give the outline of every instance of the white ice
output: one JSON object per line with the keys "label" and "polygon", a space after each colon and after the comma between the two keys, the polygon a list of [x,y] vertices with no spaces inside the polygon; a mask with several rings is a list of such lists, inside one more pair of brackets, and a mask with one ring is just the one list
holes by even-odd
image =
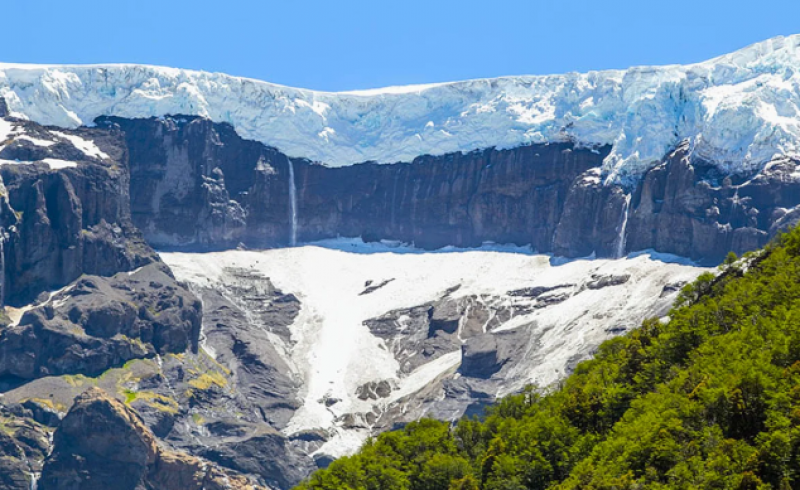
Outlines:
{"label": "white ice", "polygon": [[[46,158],[39,161],[46,164],[53,170],[58,170],[68,168],[76,167],[78,163],[59,159],[50,158]],[[12,160],[0,159],[0,165],[30,165],[38,162],[36,161],[28,161]]]}
{"label": "white ice", "polygon": [[705,158],[728,173],[757,170],[777,154],[800,156],[800,36],[778,37],[702,63],[682,66],[640,67],[621,70],[542,76],[521,76],[353,92],[331,93],[292,88],[228,75],[141,65],[88,65],[72,66],[0,64],[0,95],[6,98],[12,114],[48,124],[70,127],[92,123],[97,116],[147,117],[174,114],[198,115],[232,124],[243,137],[261,141],[291,155],[339,166],[370,160],[386,163],[409,161],[420,155],[571,140],[587,146],[612,145],[612,151],[603,164],[608,181],[639,176],[679,142],[688,138],[698,156]]}

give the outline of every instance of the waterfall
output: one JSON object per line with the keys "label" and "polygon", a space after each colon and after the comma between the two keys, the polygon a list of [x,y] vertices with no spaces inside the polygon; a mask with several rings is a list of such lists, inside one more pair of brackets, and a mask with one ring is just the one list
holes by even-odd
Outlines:
{"label": "waterfall", "polygon": [[38,488],[38,482],[39,476],[38,474],[34,472],[30,472],[29,474],[30,480],[29,486],[30,490],[37,490]]}
{"label": "waterfall", "polygon": [[295,247],[297,239],[297,213],[296,190],[294,171],[293,163],[291,159],[288,159],[289,179],[289,190],[291,213],[291,224],[290,245]]}
{"label": "waterfall", "polygon": [[6,270],[5,269],[4,246],[6,239],[5,230],[0,230],[0,307],[5,306],[6,285],[5,274]]}
{"label": "waterfall", "polygon": [[737,187],[734,194],[731,198],[731,206],[729,214],[728,222],[731,227],[736,226],[734,221],[738,205],[740,201],[738,194],[739,188]]}
{"label": "waterfall", "polygon": [[625,256],[626,248],[626,232],[629,215],[630,202],[631,198],[631,194],[627,194],[625,197],[625,201],[624,210],[621,223],[619,227],[619,235],[616,243],[615,258],[622,258]]}

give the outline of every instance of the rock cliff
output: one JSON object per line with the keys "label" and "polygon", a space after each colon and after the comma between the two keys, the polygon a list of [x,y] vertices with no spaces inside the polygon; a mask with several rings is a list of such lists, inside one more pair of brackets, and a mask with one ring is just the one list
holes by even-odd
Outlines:
{"label": "rock cliff", "polygon": [[274,149],[239,137],[231,126],[189,117],[149,119],[102,118],[97,124],[124,132],[130,153],[133,221],[155,246],[218,249],[244,244],[253,247],[275,246],[342,236],[401,241],[430,249],[448,246],[475,247],[486,241],[530,245],[536,251],[570,257],[595,256],[612,257],[643,249],[650,249],[717,264],[730,251],[740,253],[763,245],[776,231],[796,222],[800,213],[800,180],[796,176],[797,160],[777,157],[759,172],[744,176],[727,176],[694,155],[687,145],[680,145],[632,186],[604,185],[601,165],[610,148],[588,149],[565,143],[419,157],[412,162],[388,165],[371,163],[333,168],[305,160],[292,159]]}

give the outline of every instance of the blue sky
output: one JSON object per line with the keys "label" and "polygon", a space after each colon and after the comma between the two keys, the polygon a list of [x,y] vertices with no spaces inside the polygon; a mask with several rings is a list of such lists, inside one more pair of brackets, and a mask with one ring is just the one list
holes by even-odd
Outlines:
{"label": "blue sky", "polygon": [[558,73],[651,64],[688,63],[707,59],[777,35],[800,33],[800,3],[796,0],[625,0],[491,0],[403,0],[342,1],[146,0],[11,0],[3,2],[3,46],[0,60],[8,62],[67,63],[131,62],[218,71],[294,86],[331,91],[509,75]]}

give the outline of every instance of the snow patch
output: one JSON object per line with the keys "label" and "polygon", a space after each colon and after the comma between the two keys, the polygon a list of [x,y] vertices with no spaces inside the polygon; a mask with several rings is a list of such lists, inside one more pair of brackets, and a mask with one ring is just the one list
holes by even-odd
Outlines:
{"label": "snow patch", "polygon": [[0,119],[0,143],[4,142],[11,137],[15,130],[15,124],[11,122],[4,119]]}
{"label": "snow patch", "polygon": [[55,142],[36,138],[28,135],[21,135],[14,138],[17,140],[23,140],[28,141],[32,143],[37,146],[43,147],[47,147],[51,146],[55,144]]}
{"label": "snow patch", "polygon": [[39,161],[30,161],[10,160],[0,159],[0,165],[31,165],[37,163],[45,163],[53,170],[58,170],[68,168],[76,167],[77,163],[75,162],[51,158],[46,158]]}
{"label": "snow patch", "polygon": [[56,170],[67,168],[77,167],[77,163],[75,162],[58,159],[50,158],[46,158],[41,161],[49,165],[51,169]]}
{"label": "snow patch", "polygon": [[75,147],[86,155],[92,158],[103,159],[107,159],[111,158],[107,154],[100,150],[94,142],[75,135],[71,135],[61,132],[53,131],[52,134],[67,140]]}

